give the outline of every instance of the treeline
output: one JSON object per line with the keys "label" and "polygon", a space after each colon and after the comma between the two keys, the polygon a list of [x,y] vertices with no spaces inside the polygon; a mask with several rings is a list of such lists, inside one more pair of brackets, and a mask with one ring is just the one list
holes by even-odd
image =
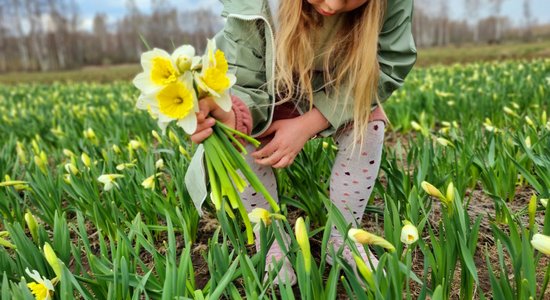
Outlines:
{"label": "treeline", "polygon": [[[84,29],[79,25],[84,21],[75,0],[0,0],[0,72],[71,69],[87,65],[99,65],[133,63],[137,62],[141,53],[146,50],[145,42],[152,47],[168,49],[185,43],[194,45],[198,49],[203,49],[207,38],[212,37],[223,25],[223,19],[211,10],[203,9],[191,11],[175,8],[165,0],[151,0],[151,9],[147,12],[140,11],[135,0],[126,0],[126,15],[115,20],[104,14],[96,14],[89,29]],[[464,8],[469,14],[458,20],[450,17],[450,5],[448,0],[416,0],[413,27],[416,42],[419,47],[424,47],[469,44],[474,43],[499,43],[511,40],[527,40],[537,38],[550,38],[550,26],[537,26],[532,17],[530,0],[521,0],[523,4],[523,21],[521,25],[515,25],[501,12],[503,3],[516,0],[463,0]],[[489,17],[480,18],[478,13],[483,10],[492,12]]]}
{"label": "treeline", "polygon": [[[448,46],[449,45],[460,46],[464,44],[497,44],[508,41],[528,42],[535,39],[550,39],[550,24],[537,24],[532,14],[531,0],[462,0],[463,8],[467,15],[458,20],[450,18],[451,10],[457,7],[450,7],[449,0],[415,0],[415,7],[413,23],[413,33],[418,47]],[[521,24],[513,24],[509,17],[502,15],[502,5],[512,1],[521,2]],[[489,16],[481,18],[479,13],[483,11],[489,12]]]}
{"label": "treeline", "polygon": [[75,0],[0,0],[0,72],[15,71],[41,71],[71,69],[87,65],[136,63],[141,53],[147,50],[146,45],[171,50],[175,45],[190,44],[202,50],[206,45],[206,39],[212,36],[222,27],[223,21],[220,16],[207,9],[188,11],[178,10],[162,0],[151,0],[151,11],[145,13],[140,11],[135,0],[126,0],[126,15],[118,20],[111,20],[106,14],[98,14],[93,18],[91,30],[82,29],[80,25],[83,20]]}

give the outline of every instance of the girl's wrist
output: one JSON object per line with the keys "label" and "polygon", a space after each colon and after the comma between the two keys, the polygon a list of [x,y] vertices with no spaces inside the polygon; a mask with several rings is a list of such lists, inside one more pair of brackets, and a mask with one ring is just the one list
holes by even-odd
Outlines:
{"label": "girl's wrist", "polygon": [[304,128],[308,134],[309,138],[313,137],[322,131],[330,127],[330,123],[328,121],[318,109],[314,107],[314,108],[300,116],[303,120]]}

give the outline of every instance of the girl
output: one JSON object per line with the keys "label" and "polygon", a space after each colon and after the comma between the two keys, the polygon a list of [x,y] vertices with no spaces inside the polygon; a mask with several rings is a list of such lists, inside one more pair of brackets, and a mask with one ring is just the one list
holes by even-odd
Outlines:
{"label": "girl", "polygon": [[[224,112],[210,98],[200,99],[197,130],[192,137],[193,142],[200,143],[211,134],[215,119],[244,132],[262,139],[262,148],[251,153],[247,160],[276,199],[276,183],[272,168],[283,168],[289,166],[308,140],[316,135],[333,136],[339,148],[332,171],[330,182],[330,198],[348,223],[360,223],[379,169],[386,117],[380,105],[400,86],[416,61],[416,51],[411,31],[413,0],[221,0],[224,4],[223,16],[227,18],[224,28],[216,37],[217,47],[224,51],[230,66],[238,80],[232,90],[233,110]],[[268,251],[267,269],[279,260],[285,260],[276,281],[296,282],[295,273],[276,240]],[[269,209],[268,202],[252,190],[247,190],[241,197],[248,211],[257,207]],[[330,243],[337,250],[344,244],[342,234],[333,228]],[[377,260],[368,250],[359,245],[360,253],[366,261],[369,257],[376,266]],[[355,265],[350,249],[346,247],[342,255],[351,265]]]}

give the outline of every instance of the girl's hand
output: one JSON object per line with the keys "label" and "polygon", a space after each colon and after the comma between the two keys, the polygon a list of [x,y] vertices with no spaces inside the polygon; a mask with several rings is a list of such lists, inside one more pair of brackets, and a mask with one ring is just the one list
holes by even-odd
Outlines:
{"label": "girl's hand", "polygon": [[299,117],[274,121],[265,133],[259,137],[264,137],[273,134],[273,138],[265,146],[251,154],[257,163],[261,165],[271,166],[274,168],[283,168],[292,164],[296,156],[302,149],[307,141],[321,131],[329,127],[329,122],[320,113],[317,109],[314,109]]}
{"label": "girl's hand", "polygon": [[232,128],[236,127],[235,126],[235,115],[232,109],[228,112],[222,110],[215,102],[212,98],[208,97],[199,100],[199,111],[197,114],[197,128],[195,132],[191,135],[191,139],[193,142],[198,144],[202,142],[213,133],[212,125],[213,127],[216,120],[221,122]]}

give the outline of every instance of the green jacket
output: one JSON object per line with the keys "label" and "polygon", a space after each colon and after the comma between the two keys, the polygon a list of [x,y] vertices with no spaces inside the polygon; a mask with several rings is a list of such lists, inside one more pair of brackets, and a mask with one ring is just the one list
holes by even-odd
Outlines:
{"label": "green jacket", "polygon": [[[235,73],[237,80],[231,91],[250,108],[253,120],[253,135],[258,135],[265,131],[272,122],[275,100],[273,96],[275,89],[273,80],[275,63],[274,58],[274,39],[273,24],[269,9],[271,0],[220,0],[224,5],[223,15],[227,20],[223,30],[215,36],[217,47],[225,52],[231,71]],[[386,100],[400,86],[416,61],[416,50],[411,31],[413,0],[388,0],[387,11],[381,33],[379,37],[378,56],[381,72],[378,93],[381,102]],[[332,126],[321,135],[331,135],[337,128],[353,119],[353,107],[333,106],[339,104],[324,91],[322,78],[314,78],[312,84],[314,88],[314,106],[327,118]],[[204,148],[199,144],[185,175],[185,182],[191,197],[199,213],[202,213],[201,207],[207,196],[206,174],[203,161]]]}
{"label": "green jacket", "polygon": [[[269,7],[270,3],[278,0],[220,0],[224,6],[222,15],[228,19],[223,29],[215,37],[218,48],[225,52],[231,70],[235,73],[237,81],[232,89],[232,93],[241,99],[249,107],[253,121],[253,135],[258,135],[267,129],[271,123],[273,115],[275,101],[274,96],[274,27]],[[413,0],[388,0],[383,27],[379,36],[378,57],[380,68],[380,79],[378,89],[380,102],[384,102],[397,89],[403,84],[404,80],[416,61],[416,50],[411,28],[413,5]],[[353,119],[353,101],[348,101],[349,105],[345,108],[342,103],[334,100],[331,94],[327,94],[323,88],[323,78],[314,78],[312,83],[314,90],[314,105],[327,119],[331,125],[322,135],[329,135],[342,125]]]}

